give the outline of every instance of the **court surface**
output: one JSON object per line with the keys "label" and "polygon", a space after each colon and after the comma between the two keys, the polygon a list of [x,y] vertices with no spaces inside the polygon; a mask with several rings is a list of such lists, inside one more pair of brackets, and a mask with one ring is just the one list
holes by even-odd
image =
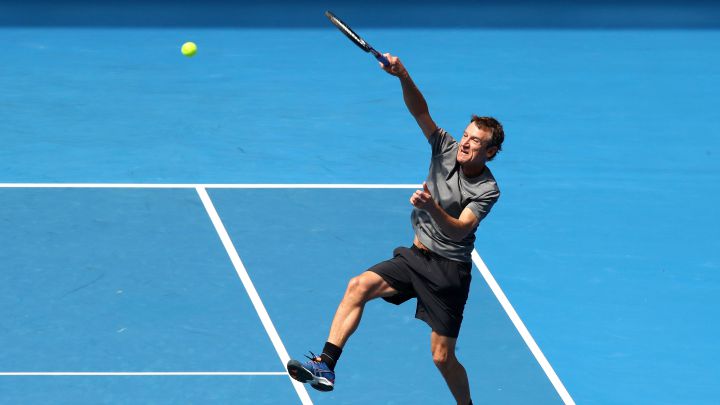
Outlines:
{"label": "court surface", "polygon": [[[348,279],[412,241],[408,198],[426,174],[430,149],[403,105],[399,84],[332,29],[197,29],[3,28],[3,73],[0,77],[0,245],[0,343],[0,404],[248,403],[439,404],[453,401],[431,359],[428,326],[414,319],[414,303],[396,307],[380,301],[369,303],[359,330],[351,339],[338,366],[336,391],[324,395],[293,384],[284,372],[283,360],[321,349],[334,311]],[[473,113],[498,116],[508,136],[503,151],[490,165],[504,194],[477,232],[474,278],[457,351],[468,371],[476,404],[712,404],[720,397],[717,337],[720,302],[720,136],[719,33],[712,30],[563,30],[397,29],[367,28],[362,34],[378,48],[400,56],[424,93],[435,121],[458,137]],[[198,56],[182,58],[178,46],[188,39],[199,44]]]}

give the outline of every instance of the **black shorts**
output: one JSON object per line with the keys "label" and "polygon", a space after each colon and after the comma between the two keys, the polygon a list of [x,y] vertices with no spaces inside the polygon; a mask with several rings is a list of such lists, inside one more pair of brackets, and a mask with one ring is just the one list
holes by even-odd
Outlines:
{"label": "black shorts", "polygon": [[469,291],[472,265],[470,262],[460,262],[447,259],[434,253],[422,250],[413,245],[411,248],[399,247],[394,250],[392,259],[380,263],[367,270],[379,275],[399,293],[383,299],[389,302],[398,305],[412,298],[417,298],[416,318],[424,321],[438,334],[454,338],[458,336]]}

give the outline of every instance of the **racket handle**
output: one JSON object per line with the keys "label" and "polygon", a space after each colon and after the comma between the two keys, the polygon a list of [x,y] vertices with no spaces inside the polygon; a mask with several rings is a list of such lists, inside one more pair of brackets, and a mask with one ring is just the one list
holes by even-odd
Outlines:
{"label": "racket handle", "polygon": [[382,66],[389,67],[390,65],[390,63],[388,59],[378,52],[373,49],[372,52],[376,59],[384,65]]}

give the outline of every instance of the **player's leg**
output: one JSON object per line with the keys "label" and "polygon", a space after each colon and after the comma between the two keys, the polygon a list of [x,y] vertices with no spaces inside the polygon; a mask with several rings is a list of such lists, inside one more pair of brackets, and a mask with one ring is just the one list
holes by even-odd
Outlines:
{"label": "player's leg", "polygon": [[357,328],[361,319],[365,304],[370,300],[381,297],[388,297],[397,294],[397,291],[390,286],[381,276],[371,271],[366,271],[360,275],[351,279],[349,282],[343,298],[340,303],[337,309],[332,323],[327,341],[340,348],[343,348],[348,339]]}
{"label": "player's leg", "polygon": [[332,324],[328,340],[325,345],[321,356],[312,355],[307,362],[303,363],[297,360],[290,360],[287,365],[288,372],[292,378],[303,383],[310,383],[313,388],[322,391],[330,391],[334,389],[335,374],[334,367],[348,338],[357,329],[366,303],[374,298],[391,296],[397,293],[379,274],[370,271],[366,271],[360,275],[351,279],[348,285],[344,296],[336,311]]}
{"label": "player's leg", "polygon": [[455,355],[456,338],[443,336],[433,331],[431,334],[431,349],[434,362],[444,378],[452,394],[456,400],[458,405],[463,405],[472,404],[471,400],[468,379],[466,371]]}

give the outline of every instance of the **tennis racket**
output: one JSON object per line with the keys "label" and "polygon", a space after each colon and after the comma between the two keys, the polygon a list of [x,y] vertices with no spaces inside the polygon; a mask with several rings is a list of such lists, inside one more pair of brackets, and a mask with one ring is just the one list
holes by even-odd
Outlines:
{"label": "tennis racket", "polygon": [[370,53],[387,68],[390,64],[387,58],[386,58],[365,41],[348,26],[331,12],[326,10],[325,15],[345,36],[346,36],[354,43],[364,51]]}

